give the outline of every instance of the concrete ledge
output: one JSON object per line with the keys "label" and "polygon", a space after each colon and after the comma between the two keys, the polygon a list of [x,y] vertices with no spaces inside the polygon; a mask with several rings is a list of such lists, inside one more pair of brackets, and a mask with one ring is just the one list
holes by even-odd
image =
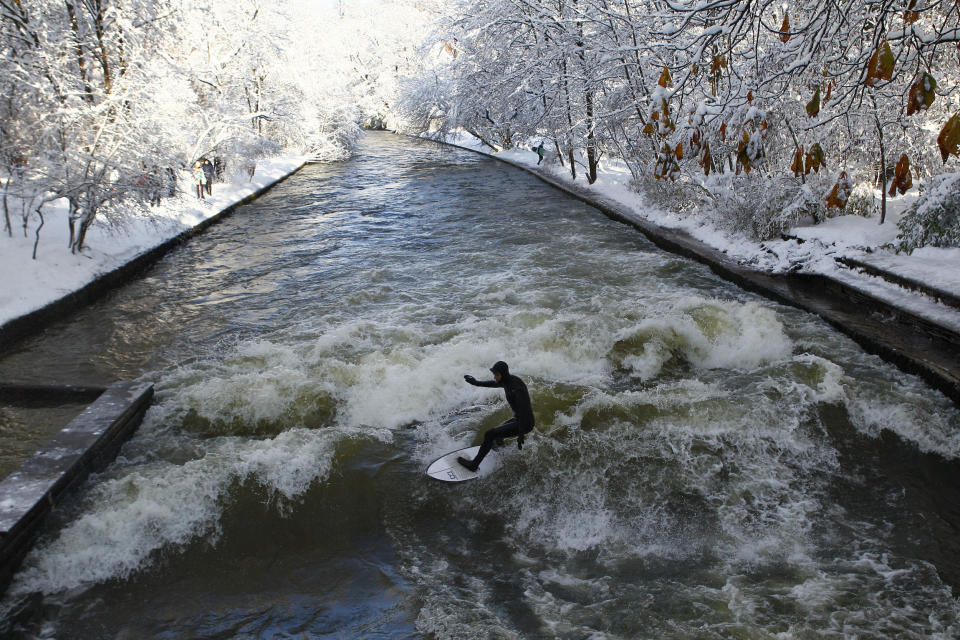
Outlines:
{"label": "concrete ledge", "polygon": [[878,277],[902,287],[922,293],[946,305],[960,310],[960,297],[941,289],[902,275],[897,274],[862,260],[848,257],[841,257],[834,260],[850,268],[859,269],[870,275]]}
{"label": "concrete ledge", "polygon": [[233,212],[236,208],[252,201],[296,173],[308,163],[304,162],[291,172],[245,197],[189,229],[145,252],[128,262],[98,277],[83,287],[64,296],[39,309],[22,316],[15,318],[0,326],[0,353],[6,351],[18,341],[43,330],[46,326],[72,312],[89,304],[152,265],[172,249],[188,240]]}
{"label": "concrete ledge", "polygon": [[46,517],[70,490],[80,485],[90,473],[102,469],[114,459],[120,447],[139,426],[153,396],[153,384],[121,382],[113,385],[18,469],[0,483],[0,593],[4,591],[36,538]]}
{"label": "concrete ledge", "polygon": [[921,378],[960,405],[960,334],[885,301],[836,279],[814,274],[772,274],[747,268],[720,251],[694,238],[682,230],[660,227],[632,212],[626,206],[557,179],[537,169],[512,162],[507,159],[451,143],[433,141],[483,155],[528,172],[542,181],[599,210],[610,218],[631,226],[643,233],[656,246],[702,263],[719,275],[743,288],[779,302],[816,314],[833,327],[849,336],[866,350]]}

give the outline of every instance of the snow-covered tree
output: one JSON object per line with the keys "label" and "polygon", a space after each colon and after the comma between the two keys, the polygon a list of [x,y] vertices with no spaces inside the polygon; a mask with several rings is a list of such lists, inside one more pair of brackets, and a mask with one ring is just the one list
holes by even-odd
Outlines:
{"label": "snow-covered tree", "polygon": [[440,56],[411,93],[433,102],[412,109],[411,124],[430,126],[440,131],[463,128],[497,148],[536,138],[552,139],[558,158],[566,158],[573,173],[581,162],[591,182],[604,153],[622,158],[642,186],[668,180],[674,198],[678,188],[710,202],[715,211],[730,211],[730,221],[765,237],[805,215],[819,219],[843,209],[855,185],[879,183],[885,194],[908,191],[914,178],[931,177],[960,152],[960,121],[957,98],[960,15],[956,2],[910,0],[900,3],[847,0],[832,3],[735,0],[459,0],[450,4],[448,19],[428,44],[454,42],[457,56]]}
{"label": "snow-covered tree", "polygon": [[324,159],[341,157],[351,150],[364,117],[382,121],[395,100],[396,78],[407,70],[422,33],[424,3],[398,2],[381,11],[365,2],[316,5],[310,2],[272,3],[253,0],[0,0],[0,44],[4,54],[0,64],[0,177],[4,189],[4,226],[11,235],[18,215],[26,229],[34,218],[40,230],[38,204],[63,197],[68,203],[72,251],[83,251],[87,231],[93,223],[117,224],[145,209],[140,201],[153,200],[161,182],[174,189],[178,174],[201,156],[219,157],[228,168],[250,167],[263,155],[289,150]]}

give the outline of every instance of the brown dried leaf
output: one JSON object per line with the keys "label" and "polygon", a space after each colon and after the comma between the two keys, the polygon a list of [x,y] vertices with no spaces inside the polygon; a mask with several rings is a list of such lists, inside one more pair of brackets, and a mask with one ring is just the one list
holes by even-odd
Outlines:
{"label": "brown dried leaf", "polygon": [[806,106],[806,111],[809,117],[815,117],[818,115],[820,108],[820,87],[818,86],[813,97],[810,102]]}
{"label": "brown dried leaf", "polygon": [[802,144],[796,151],[793,157],[793,161],[791,165],[791,169],[796,177],[799,177],[805,173],[804,168],[804,150]]}
{"label": "brown dried leaf", "polygon": [[943,163],[946,163],[949,155],[953,155],[960,156],[960,111],[948,120],[940,132],[937,139],[937,143],[941,153]]}
{"label": "brown dried leaf", "polygon": [[895,174],[890,186],[889,195],[893,196],[898,192],[902,195],[912,187],[912,179],[909,160],[906,154],[902,154],[895,167]]}
{"label": "brown dried leaf", "polygon": [[910,0],[907,7],[907,10],[904,11],[904,22],[907,24],[912,24],[916,22],[919,18],[919,12],[912,10],[916,7],[917,0]]}
{"label": "brown dried leaf", "polygon": [[748,134],[745,130],[743,133],[743,139],[738,144],[737,157],[738,167],[741,167],[749,174],[752,168],[753,159],[748,152],[748,147],[750,138]]}
{"label": "brown dried leaf", "polygon": [[790,29],[789,16],[788,12],[785,12],[784,18],[779,31],[781,41],[785,43],[790,39]]}
{"label": "brown dried leaf", "polygon": [[665,88],[669,87],[672,83],[672,78],[667,67],[665,65],[658,81],[658,85]]}
{"label": "brown dried leaf", "polygon": [[876,86],[875,81],[878,80],[888,81],[892,79],[895,61],[892,51],[888,42],[884,42],[873,54],[869,62],[866,80],[866,84],[871,87]]}
{"label": "brown dried leaf", "polygon": [[833,187],[826,199],[827,208],[835,208],[844,209],[851,193],[851,188],[849,179],[845,171],[842,171],[837,182]]}
{"label": "brown dried leaf", "polygon": [[922,77],[911,86],[909,91],[906,115],[911,115],[915,112],[929,108],[935,100],[936,96],[935,90],[937,85],[936,80],[928,73],[924,73]]}
{"label": "brown dried leaf", "polygon": [[804,173],[808,175],[811,170],[818,173],[821,167],[825,166],[824,153],[822,147],[816,142],[805,155],[805,168]]}

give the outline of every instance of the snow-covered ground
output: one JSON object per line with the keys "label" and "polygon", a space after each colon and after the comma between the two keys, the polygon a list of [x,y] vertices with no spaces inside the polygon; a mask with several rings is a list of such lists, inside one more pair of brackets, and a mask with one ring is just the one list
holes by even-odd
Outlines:
{"label": "snow-covered ground", "polygon": [[888,200],[886,220],[882,226],[878,218],[848,215],[831,218],[821,223],[798,226],[783,234],[788,238],[762,242],[717,227],[704,217],[674,214],[652,205],[630,188],[631,175],[624,165],[609,161],[602,163],[597,181],[590,186],[582,176],[572,183],[569,171],[557,164],[537,164],[537,156],[528,145],[495,153],[468,133],[446,138],[451,143],[503,159],[517,165],[541,170],[557,180],[616,202],[636,215],[661,227],[682,230],[695,239],[719,250],[741,263],[758,270],[773,273],[800,271],[828,276],[956,332],[960,332],[960,310],[942,304],[936,299],[841,264],[837,258],[851,258],[907,279],[921,282],[960,298],[960,249],[922,248],[909,255],[896,253],[884,246],[897,243],[897,220],[916,198],[916,191]]}
{"label": "snow-covered ground", "polygon": [[163,200],[160,206],[150,209],[149,214],[135,217],[124,222],[122,228],[114,228],[99,219],[88,231],[83,252],[78,255],[72,254],[67,246],[69,235],[66,204],[63,200],[52,202],[43,209],[45,222],[40,234],[36,261],[32,257],[38,219],[32,218],[25,237],[16,210],[10,211],[14,234],[0,233],[0,324],[31,312],[83,287],[98,277],[115,269],[224,210],[237,202],[285,177],[302,165],[307,158],[290,155],[259,161],[252,180],[245,174],[232,177],[232,181],[213,184],[213,195],[200,201],[183,180],[180,185],[184,192],[177,197]]}

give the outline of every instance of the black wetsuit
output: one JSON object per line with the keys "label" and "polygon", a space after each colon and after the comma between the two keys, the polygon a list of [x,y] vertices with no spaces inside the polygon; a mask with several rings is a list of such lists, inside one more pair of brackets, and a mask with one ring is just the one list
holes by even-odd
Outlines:
{"label": "black wetsuit", "polygon": [[514,413],[514,417],[500,425],[485,432],[483,442],[477,456],[473,459],[471,466],[476,467],[490,451],[496,442],[508,437],[519,437],[518,444],[522,449],[523,436],[533,430],[535,423],[529,394],[525,383],[518,377],[510,374],[506,364],[499,361],[492,370],[502,375],[500,381],[479,381],[469,376],[465,377],[466,381],[474,386],[489,387],[502,387],[505,392],[506,399]]}

